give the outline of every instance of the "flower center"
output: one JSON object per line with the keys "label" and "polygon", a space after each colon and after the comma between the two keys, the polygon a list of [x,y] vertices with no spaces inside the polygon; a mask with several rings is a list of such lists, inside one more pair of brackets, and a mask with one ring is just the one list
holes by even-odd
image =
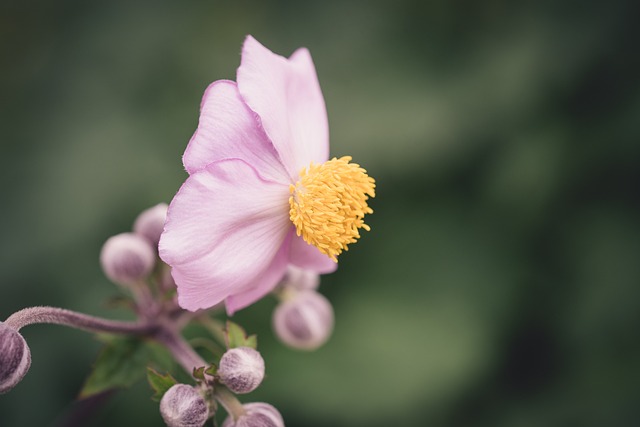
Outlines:
{"label": "flower center", "polygon": [[373,212],[366,202],[371,197],[375,197],[375,180],[367,175],[365,170],[357,164],[349,163],[352,159],[349,155],[339,159],[334,158],[320,165],[311,164],[308,168],[303,168],[295,185],[290,185],[290,218],[296,228],[297,235],[302,237],[306,242],[315,246],[337,263],[337,255],[348,249],[348,245],[356,242],[360,236],[359,229],[371,230],[363,221],[364,215]]}

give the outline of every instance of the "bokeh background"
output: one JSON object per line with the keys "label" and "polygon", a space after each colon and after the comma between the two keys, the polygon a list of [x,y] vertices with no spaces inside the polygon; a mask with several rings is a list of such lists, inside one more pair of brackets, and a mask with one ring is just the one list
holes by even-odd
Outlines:
{"label": "bokeh background", "polygon": [[[371,232],[341,258],[339,272],[324,279],[321,289],[335,305],[337,326],[332,341],[315,353],[297,353],[278,344],[269,328],[274,301],[269,299],[237,314],[237,320],[259,336],[269,375],[262,387],[242,400],[271,402],[281,410],[289,426],[640,426],[640,73],[638,3],[631,0],[510,2],[502,0],[352,1],[36,1],[3,0],[0,4],[0,319],[27,305],[55,305],[111,317],[126,318],[126,313],[108,309],[103,301],[119,291],[100,272],[97,254],[108,236],[127,231],[140,211],[159,202],[169,202],[186,176],[179,158],[197,124],[200,95],[211,80],[234,79],[244,35],[251,34],[274,51],[287,56],[300,45],[311,49],[328,106],[333,155],[353,155],[378,181]],[[16,389],[0,398],[0,426],[58,426],[63,422],[100,346],[89,334],[54,326],[34,326],[23,329],[34,356],[30,373]],[[163,425],[147,385],[143,383],[115,395],[91,418],[90,426],[156,426]]]}

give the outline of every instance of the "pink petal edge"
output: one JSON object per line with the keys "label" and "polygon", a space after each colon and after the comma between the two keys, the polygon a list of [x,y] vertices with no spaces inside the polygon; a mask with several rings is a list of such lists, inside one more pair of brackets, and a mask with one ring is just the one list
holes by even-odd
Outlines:
{"label": "pink petal edge", "polygon": [[230,158],[239,158],[250,164],[266,178],[285,183],[289,183],[289,177],[274,147],[262,128],[254,112],[249,109],[240,96],[235,82],[224,80],[218,80],[209,85],[203,96],[198,127],[188,144],[183,157],[183,164],[188,173],[192,174],[217,161]]}
{"label": "pink petal edge", "polygon": [[288,189],[286,185],[266,180],[250,165],[239,159],[228,159],[213,163],[188,178],[169,206],[165,228],[160,240],[159,251],[161,258],[172,267],[172,274],[178,288],[179,303],[184,309],[193,310],[211,307],[233,294],[247,290],[252,283],[269,269],[291,227],[288,215]]}
{"label": "pink petal edge", "polygon": [[291,241],[291,248],[289,258],[289,262],[295,266],[304,269],[312,271],[319,274],[326,274],[334,272],[337,268],[337,263],[332,260],[326,255],[320,252],[316,247],[305,242],[301,236],[294,235]]}
{"label": "pink petal edge", "polygon": [[291,178],[295,182],[301,169],[313,162],[318,164],[327,161],[329,153],[329,134],[326,108],[312,59],[307,49],[299,49],[288,59],[271,52],[252,37],[248,35],[243,46],[241,64],[237,72],[238,89],[245,102],[260,118],[262,127],[271,140]]}
{"label": "pink petal edge", "polygon": [[286,272],[288,263],[288,258],[290,246],[289,241],[291,237],[295,232],[292,228],[267,270],[261,275],[256,280],[249,289],[230,296],[225,300],[226,309],[229,316],[233,315],[237,311],[251,305],[261,299],[274,289],[279,283]]}

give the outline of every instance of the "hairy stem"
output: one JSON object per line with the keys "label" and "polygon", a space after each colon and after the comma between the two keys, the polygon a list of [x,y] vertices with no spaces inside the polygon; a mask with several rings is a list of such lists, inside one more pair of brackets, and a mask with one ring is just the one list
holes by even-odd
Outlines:
{"label": "hairy stem", "polygon": [[154,318],[158,313],[158,308],[149,287],[145,282],[141,280],[133,284],[130,288],[136,302],[136,310],[139,316],[146,318]]}
{"label": "hairy stem", "polygon": [[164,345],[172,354],[175,359],[183,368],[187,373],[192,374],[194,368],[204,367],[208,365],[186,341],[170,324],[169,325],[159,328],[154,337],[154,338]]}
{"label": "hairy stem", "polygon": [[23,309],[11,315],[4,323],[8,326],[18,331],[25,326],[33,324],[57,324],[92,332],[104,332],[134,335],[151,335],[157,329],[157,325],[146,322],[130,322],[110,320],[97,317],[61,308],[44,306],[37,306]]}

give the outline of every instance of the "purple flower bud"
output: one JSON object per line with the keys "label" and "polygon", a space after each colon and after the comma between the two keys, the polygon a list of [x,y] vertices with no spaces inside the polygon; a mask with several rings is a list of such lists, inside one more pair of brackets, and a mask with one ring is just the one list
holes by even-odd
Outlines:
{"label": "purple flower bud", "polygon": [[271,405],[264,403],[249,403],[242,405],[246,412],[235,421],[230,415],[221,426],[223,427],[284,427],[284,421],[278,410]]}
{"label": "purple flower bud", "polygon": [[100,256],[100,260],[103,270],[108,278],[117,283],[124,285],[129,285],[148,276],[154,266],[156,258],[156,254],[150,243],[144,238],[132,233],[122,233],[108,239],[103,246]]}
{"label": "purple flower bud", "polygon": [[157,249],[160,237],[164,229],[164,225],[166,218],[168,207],[167,203],[160,203],[140,213],[134,223],[133,230],[135,233],[144,237],[151,243],[153,247]]}
{"label": "purple flower bud", "polygon": [[289,265],[285,274],[280,284],[282,287],[291,288],[298,290],[313,290],[317,289],[320,283],[320,277],[317,273],[291,265]]}
{"label": "purple flower bud", "polygon": [[6,393],[18,384],[29,370],[31,363],[31,357],[30,350],[23,337],[15,330],[0,322],[0,394]]}
{"label": "purple flower bud", "polygon": [[322,295],[314,291],[303,291],[277,306],[273,316],[273,328],[280,340],[291,347],[304,350],[313,350],[325,343],[332,333],[334,321],[333,309],[329,301]]}
{"label": "purple flower bud", "polygon": [[240,347],[231,349],[224,353],[220,361],[218,370],[217,372],[221,381],[233,392],[239,394],[249,393],[257,388],[263,380],[265,372],[265,364],[263,359],[259,352],[249,347]]}
{"label": "purple flower bud", "polygon": [[168,427],[202,427],[206,422],[209,417],[209,411],[208,406],[203,397],[194,387],[184,384],[174,384],[163,396],[160,403],[160,412],[163,419]]}

